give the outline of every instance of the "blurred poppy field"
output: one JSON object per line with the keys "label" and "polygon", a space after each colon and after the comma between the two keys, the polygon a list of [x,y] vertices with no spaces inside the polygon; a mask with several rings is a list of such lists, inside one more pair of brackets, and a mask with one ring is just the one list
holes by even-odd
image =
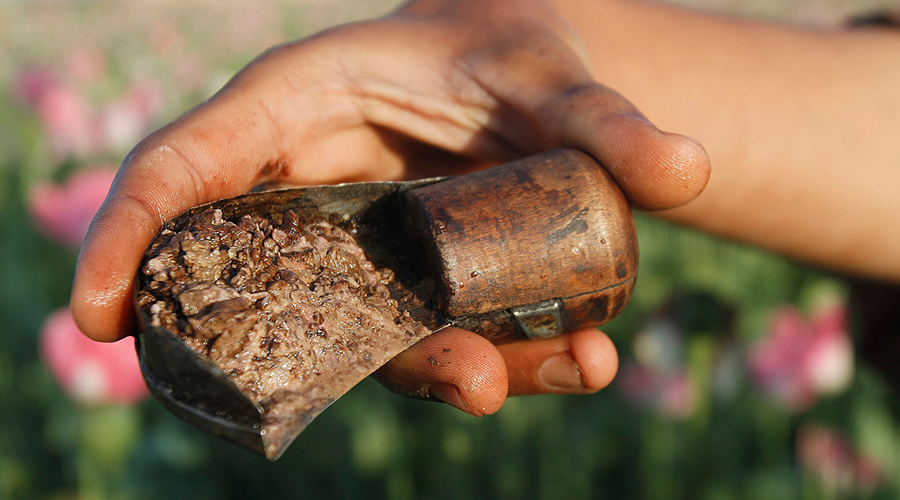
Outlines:
{"label": "blurred poppy field", "polygon": [[[303,433],[279,462],[272,463],[184,425],[149,397],[138,372],[131,338],[115,344],[96,344],[81,336],[67,307],[77,250],[123,156],[142,137],[211,95],[256,54],[276,43],[301,37],[335,24],[385,13],[395,1],[266,0],[261,2],[152,0],[147,2],[0,2],[0,325],[0,498],[109,499],[332,498],[502,498],[787,499],[900,498],[900,401],[854,353],[845,285],[831,276],[764,253],[637,215],[642,265],[634,298],[622,316],[604,328],[620,349],[621,369],[611,387],[595,395],[579,397],[539,396],[511,399],[497,415],[474,419],[447,406],[404,399],[367,380],[338,401]],[[822,26],[886,3],[877,1],[831,0],[744,2],[737,0],[691,0],[682,4]]]}

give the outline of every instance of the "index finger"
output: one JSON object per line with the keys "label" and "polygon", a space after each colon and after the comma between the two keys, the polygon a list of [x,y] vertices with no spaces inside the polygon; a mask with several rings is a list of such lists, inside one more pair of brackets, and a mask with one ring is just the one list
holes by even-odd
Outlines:
{"label": "index finger", "polygon": [[[313,182],[328,180],[331,175],[355,175],[351,167],[330,164],[331,172],[294,169],[304,156],[336,156],[328,150],[343,150],[334,138],[354,141],[358,151],[366,149],[366,130],[352,130],[355,118],[333,102],[340,94],[316,92],[316,85],[302,73],[286,75],[285,57],[295,57],[302,46],[280,48],[269,52],[244,70],[213,98],[174,122],[147,137],[125,159],[103,205],[95,217],[79,255],[71,300],[74,318],[83,332],[95,340],[114,341],[130,333],[134,323],[131,288],[143,253],[165,221],[196,205],[243,193],[259,182],[270,179]],[[297,92],[297,88],[308,88],[309,92]],[[329,126],[318,126],[327,119]],[[323,74],[319,68],[310,73]]]}
{"label": "index finger", "polygon": [[[81,330],[96,340],[115,341],[130,331],[133,320],[130,290],[142,255],[164,221],[191,207],[214,199],[239,194],[258,180],[267,164],[275,160],[271,155],[270,141],[261,139],[268,126],[246,110],[246,103],[225,97],[214,104],[208,103],[145,139],[126,158],[103,205],[95,217],[79,255],[71,300],[73,314]],[[250,137],[238,141],[242,130]]]}

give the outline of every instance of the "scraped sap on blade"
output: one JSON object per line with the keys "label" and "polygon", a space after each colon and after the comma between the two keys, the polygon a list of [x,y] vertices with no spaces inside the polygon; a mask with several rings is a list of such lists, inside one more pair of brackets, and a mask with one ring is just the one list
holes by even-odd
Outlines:
{"label": "scraped sap on blade", "polygon": [[194,216],[180,232],[164,230],[152,244],[142,269],[147,284],[138,294],[138,304],[148,315],[152,324],[179,336],[186,345],[227,374],[244,394],[263,408],[262,423],[269,442],[280,442],[293,437],[315,415],[402,350],[432,332],[400,309],[386,286],[394,277],[389,269],[376,269],[349,232],[323,221],[303,224],[292,210],[273,220],[246,215],[235,221],[223,220],[220,209],[208,209]]}

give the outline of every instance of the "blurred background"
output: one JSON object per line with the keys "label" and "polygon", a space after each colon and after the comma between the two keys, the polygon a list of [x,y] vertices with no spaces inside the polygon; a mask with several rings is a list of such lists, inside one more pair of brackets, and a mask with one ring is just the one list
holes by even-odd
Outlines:
{"label": "blurred background", "polygon": [[[331,25],[387,12],[395,2],[384,0],[263,0],[250,3],[231,0],[0,2],[0,355],[0,498],[104,499],[337,498],[523,498],[768,499],[900,498],[900,425],[898,400],[864,364],[856,362],[848,327],[846,289],[834,278],[773,256],[638,216],[642,260],[639,285],[626,313],[605,328],[622,351],[621,372],[609,390],[587,397],[542,396],[511,399],[497,415],[474,419],[446,406],[404,399],[367,380],[335,404],[302,434],[279,462],[274,464],[182,424],[147,396],[137,368],[131,339],[112,345],[93,344],[80,336],[66,307],[78,246],[124,154],[144,135],[211,95],[256,54],[276,43],[310,34]],[[811,25],[826,25],[888,5],[880,0],[682,0],[688,6]]]}

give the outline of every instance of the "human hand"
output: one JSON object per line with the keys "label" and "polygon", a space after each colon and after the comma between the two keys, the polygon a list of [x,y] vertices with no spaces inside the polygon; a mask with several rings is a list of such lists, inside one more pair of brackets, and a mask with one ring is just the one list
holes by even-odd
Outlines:
{"label": "human hand", "polygon": [[[588,152],[607,168],[634,207],[653,210],[680,206],[697,196],[708,180],[709,160],[701,145],[683,136],[661,132],[622,96],[592,80],[578,36],[546,5],[536,0],[492,1],[417,0],[382,19],[339,27],[300,41],[273,48],[248,65],[214,97],[142,141],[125,159],[106,201],[94,220],[79,257],[71,303],[76,320],[87,336],[109,342],[131,333],[134,321],[130,294],[141,256],[165,220],[197,204],[241,194],[260,182],[310,184],[393,179],[460,173],[555,147],[574,147]],[[451,328],[420,341],[383,368],[378,377],[395,391],[438,398],[474,415],[494,413],[509,394],[594,392],[608,384],[617,370],[617,356],[610,340],[598,330],[583,330],[555,339],[515,343],[497,347],[475,334]]]}

